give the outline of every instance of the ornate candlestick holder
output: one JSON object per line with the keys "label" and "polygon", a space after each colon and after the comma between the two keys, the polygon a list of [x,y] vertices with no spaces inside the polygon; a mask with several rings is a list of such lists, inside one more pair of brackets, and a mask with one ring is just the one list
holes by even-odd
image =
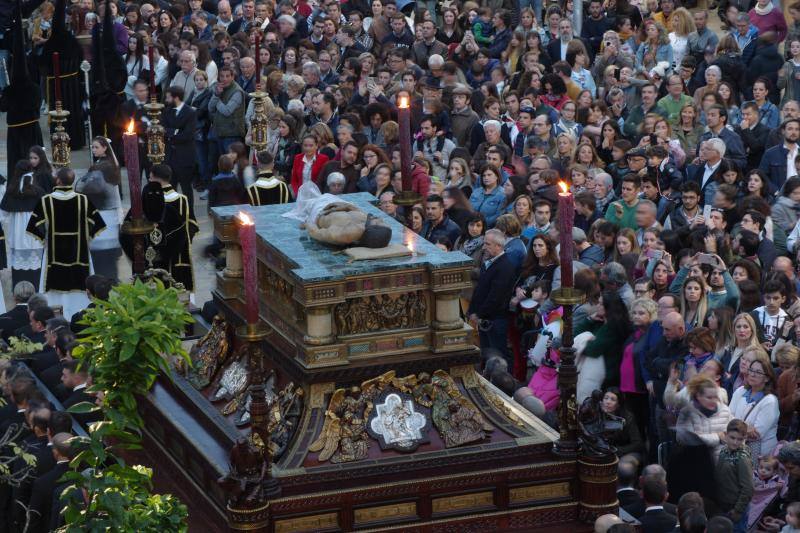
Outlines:
{"label": "ornate candlestick holder", "polygon": [[61,100],[57,100],[55,104],[55,109],[49,112],[50,117],[55,126],[54,130],[51,134],[51,140],[53,156],[52,163],[55,168],[59,168],[68,167],[71,162],[70,135],[66,132],[64,125],[71,113],[63,109]]}
{"label": "ornate candlestick holder", "polygon": [[393,199],[393,202],[397,205],[403,208],[403,213],[406,219],[406,223],[407,227],[411,228],[411,215],[412,211],[411,207],[416,204],[422,202],[422,195],[412,190],[403,190],[396,194]]}
{"label": "ornate candlestick holder", "polygon": [[[267,375],[264,363],[265,355],[260,345],[269,335],[271,330],[259,324],[248,324],[236,329],[236,336],[248,359],[251,434],[248,439],[241,439],[231,452],[230,462],[231,472],[218,482],[230,493],[227,510],[232,530],[253,529],[253,523],[258,525],[257,529],[268,526],[270,519],[270,501],[280,496],[281,490],[279,482],[272,475],[272,454],[270,448],[271,439],[269,429],[270,404],[266,398],[265,384]],[[229,491],[231,485],[238,488],[234,491]]]}
{"label": "ornate candlestick holder", "polygon": [[152,97],[150,103],[143,105],[148,116],[150,122],[146,132],[147,140],[147,156],[152,164],[159,164],[163,162],[165,158],[165,132],[164,128],[160,123],[160,119],[164,106],[156,101],[155,97]]}
{"label": "ornate candlestick holder", "polygon": [[577,406],[576,395],[578,371],[575,362],[575,349],[573,345],[573,326],[572,319],[574,306],[583,303],[585,297],[584,293],[570,287],[562,287],[554,291],[551,297],[556,306],[563,306],[563,323],[562,344],[559,350],[560,361],[558,368],[557,386],[560,392],[560,397],[558,417],[559,421],[559,440],[555,443],[553,451],[559,456],[573,458],[577,456],[579,448],[577,420]]}
{"label": "ornate candlestick holder", "polygon": [[250,121],[251,129],[251,145],[256,153],[266,149],[267,143],[268,120],[266,110],[266,99],[269,95],[260,89],[258,85],[256,91],[250,94],[253,99],[254,105],[254,113]]}
{"label": "ornate candlestick holder", "polygon": [[[140,217],[127,220],[123,223],[120,229],[121,233],[129,235],[133,238],[134,250],[134,258],[132,262],[132,273],[135,277],[144,273],[147,267],[152,269],[156,251],[151,247],[146,250],[144,237],[154,231],[155,225],[144,218]],[[146,267],[145,261],[150,265]]]}

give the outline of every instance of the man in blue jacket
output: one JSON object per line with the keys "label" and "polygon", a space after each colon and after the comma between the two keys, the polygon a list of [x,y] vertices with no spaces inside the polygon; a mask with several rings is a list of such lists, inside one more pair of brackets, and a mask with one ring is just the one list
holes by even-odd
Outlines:
{"label": "man in blue jacket", "polygon": [[767,175],[772,190],[776,191],[780,191],[786,179],[798,175],[793,163],[791,166],[786,163],[790,160],[793,162],[798,154],[798,139],[800,139],[800,119],[789,119],[783,123],[781,128],[783,133],[783,143],[770,148],[765,151],[758,168]]}
{"label": "man in blue jacket", "polygon": [[500,351],[511,366],[512,361],[507,345],[507,328],[508,324],[507,315],[508,306],[515,284],[514,266],[504,252],[505,237],[501,231],[494,229],[487,231],[484,240],[484,248],[489,258],[484,263],[467,312],[468,318],[472,326],[478,329],[481,349],[494,348]]}

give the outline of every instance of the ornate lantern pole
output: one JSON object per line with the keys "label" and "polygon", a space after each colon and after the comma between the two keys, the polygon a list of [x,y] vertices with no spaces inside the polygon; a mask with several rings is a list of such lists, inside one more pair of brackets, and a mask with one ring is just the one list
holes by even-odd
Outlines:
{"label": "ornate lantern pole", "polygon": [[55,95],[55,109],[49,112],[50,117],[55,126],[54,130],[51,134],[51,140],[53,156],[52,163],[55,168],[69,167],[71,160],[70,137],[66,131],[64,125],[71,113],[62,108],[61,89],[60,59],[58,52],[54,52],[52,58]]}
{"label": "ornate lantern pole", "polygon": [[160,124],[160,118],[164,105],[158,102],[156,92],[155,75],[154,49],[152,45],[148,48],[148,56],[150,68],[150,102],[143,106],[149,118],[149,124],[146,132],[147,142],[147,156],[152,164],[159,164],[163,162],[165,158],[165,130]]}

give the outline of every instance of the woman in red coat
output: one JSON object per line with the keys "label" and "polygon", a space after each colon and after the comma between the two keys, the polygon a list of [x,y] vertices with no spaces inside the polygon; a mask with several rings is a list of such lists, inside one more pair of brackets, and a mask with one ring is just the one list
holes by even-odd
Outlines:
{"label": "woman in red coat", "polygon": [[310,181],[314,181],[322,191],[323,187],[317,182],[320,173],[325,164],[330,160],[327,156],[318,152],[318,146],[317,139],[312,135],[308,134],[303,137],[301,149],[301,153],[295,156],[291,174],[291,187],[295,197],[301,185]]}

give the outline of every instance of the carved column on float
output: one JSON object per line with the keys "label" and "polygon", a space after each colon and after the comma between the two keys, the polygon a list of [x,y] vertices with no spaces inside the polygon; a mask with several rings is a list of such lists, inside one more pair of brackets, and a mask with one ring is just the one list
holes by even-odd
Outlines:
{"label": "carved column on float", "polygon": [[439,292],[435,293],[435,319],[433,323],[434,328],[438,330],[455,330],[463,327],[463,321],[460,315],[460,291],[448,291],[444,292]]}
{"label": "carved column on float", "polygon": [[333,332],[333,308],[329,305],[307,308],[306,315],[307,334],[304,338],[304,343],[312,345],[320,345],[332,343],[335,339]]}
{"label": "carved column on float", "polygon": [[223,271],[223,276],[227,278],[243,278],[242,257],[242,251],[240,245],[236,242],[230,241],[225,243],[225,255],[226,265]]}

